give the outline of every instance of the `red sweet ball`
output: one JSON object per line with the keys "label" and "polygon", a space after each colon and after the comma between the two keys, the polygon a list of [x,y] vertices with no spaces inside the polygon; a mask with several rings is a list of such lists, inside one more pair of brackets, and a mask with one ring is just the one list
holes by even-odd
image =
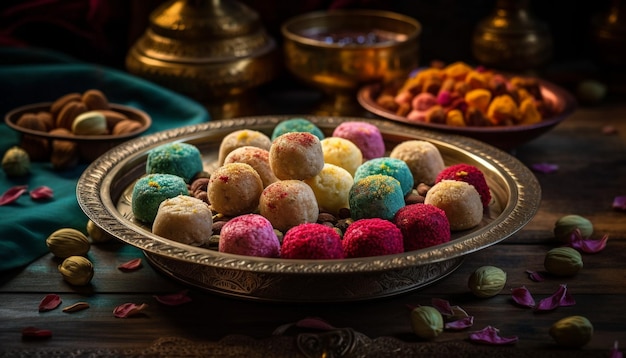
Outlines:
{"label": "red sweet ball", "polygon": [[403,236],[401,230],[390,221],[378,218],[371,218],[367,219],[360,219],[351,224],[346,230],[342,241],[344,253],[347,258],[366,257],[395,254],[404,252]]}
{"label": "red sweet ball", "polygon": [[463,181],[475,187],[480,196],[484,208],[487,208],[491,200],[491,196],[489,188],[483,173],[477,167],[467,164],[460,163],[460,164],[451,165],[440,172],[437,177],[435,183],[437,183],[443,180],[454,180]]}
{"label": "red sweet ball", "polygon": [[450,225],[444,211],[433,205],[420,203],[407,205],[399,210],[394,217],[394,223],[399,228],[403,235],[405,251],[409,251],[416,250],[444,243],[450,241],[451,235]]}
{"label": "red sweet ball", "polygon": [[340,259],[344,258],[344,254],[340,236],[334,229],[322,224],[314,223],[303,223],[288,230],[283,239],[281,250],[281,257],[288,259]]}

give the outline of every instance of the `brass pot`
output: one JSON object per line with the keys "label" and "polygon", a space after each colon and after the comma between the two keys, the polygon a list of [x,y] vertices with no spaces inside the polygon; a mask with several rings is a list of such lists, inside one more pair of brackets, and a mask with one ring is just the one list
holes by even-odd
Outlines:
{"label": "brass pot", "polygon": [[277,72],[275,47],[277,43],[267,34],[260,21],[258,14],[248,7],[234,0],[174,0],[163,4],[152,12],[149,19],[149,25],[145,32],[130,49],[126,59],[127,70],[131,73],[147,79],[186,95],[204,104],[224,117],[236,116],[240,114],[232,104],[233,99],[244,95],[254,88],[272,80]]}
{"label": "brass pot", "polygon": [[479,22],[473,33],[472,44],[473,55],[481,64],[496,68],[515,71],[534,70],[546,64],[552,57],[552,36],[546,24],[536,18],[529,12],[528,0],[498,0],[492,13],[487,17]]}
{"label": "brass pot", "polygon": [[[360,87],[375,82],[386,82],[406,78],[411,71],[417,68],[419,57],[419,45],[418,41],[421,30],[421,23],[410,17],[392,12],[373,10],[334,10],[309,13],[292,18],[285,22],[281,29],[284,45],[285,66],[296,78],[328,95],[332,99],[319,114],[329,114],[350,115],[356,100],[356,93]],[[372,36],[373,40],[347,43],[342,40],[359,36]],[[339,37],[345,35],[344,39],[329,40],[332,36]]]}

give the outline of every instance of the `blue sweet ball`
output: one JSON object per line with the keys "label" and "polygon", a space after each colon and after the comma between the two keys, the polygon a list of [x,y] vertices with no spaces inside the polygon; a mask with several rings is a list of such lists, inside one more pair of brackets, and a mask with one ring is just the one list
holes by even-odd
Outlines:
{"label": "blue sweet ball", "polygon": [[146,164],[146,174],[171,174],[183,178],[186,183],[189,183],[194,176],[203,170],[203,164],[201,154],[197,147],[193,145],[185,143],[167,143],[149,151]]}
{"label": "blue sweet ball", "polygon": [[399,209],[405,206],[404,196],[399,181],[391,176],[379,174],[375,174],[366,177],[355,182],[351,188],[349,194],[349,202],[351,217],[355,220],[367,218],[379,218],[387,220],[392,220]]}
{"label": "blue sweet ball", "polygon": [[409,167],[403,160],[389,157],[382,157],[368,160],[358,167],[353,178],[355,182],[368,176],[371,175],[379,174],[391,176],[398,180],[402,189],[404,195],[408,194],[412,189],[414,184],[414,179]]}
{"label": "blue sweet ball", "polygon": [[326,138],[320,128],[310,121],[306,119],[302,118],[292,118],[283,121],[276,125],[272,134],[271,139],[273,140],[283,134],[291,132],[308,132],[316,136],[320,140]]}
{"label": "blue sweet ball", "polygon": [[181,195],[189,195],[187,185],[181,177],[170,174],[152,174],[139,178],[133,187],[131,199],[131,207],[134,217],[142,222],[151,223],[154,221],[159,207],[162,201]]}

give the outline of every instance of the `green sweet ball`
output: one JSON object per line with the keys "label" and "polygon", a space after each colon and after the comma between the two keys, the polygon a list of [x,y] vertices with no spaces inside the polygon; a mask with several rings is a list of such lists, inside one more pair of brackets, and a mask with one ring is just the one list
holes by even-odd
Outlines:
{"label": "green sweet ball", "polygon": [[407,164],[402,160],[395,158],[385,157],[381,157],[368,160],[358,167],[354,176],[354,181],[356,182],[370,175],[381,174],[391,176],[398,180],[401,186],[404,195],[408,194],[413,189],[414,181],[413,176]]}
{"label": "green sweet ball", "polygon": [[194,176],[203,170],[203,164],[201,154],[197,147],[186,143],[167,143],[149,151],[146,164],[146,174],[171,174],[183,178],[185,182],[189,183]]}
{"label": "green sweet ball", "polygon": [[181,177],[170,174],[150,174],[139,179],[135,184],[132,191],[131,206],[134,217],[143,222],[150,223],[154,222],[160,203],[167,199],[173,198],[179,195],[189,195],[187,185]]}
{"label": "green sweet ball", "polygon": [[310,121],[306,119],[302,118],[291,118],[293,119],[288,119],[277,124],[272,134],[271,139],[273,140],[283,134],[293,132],[308,132],[316,136],[320,140],[326,138],[320,128]]}
{"label": "green sweet ball", "polygon": [[379,218],[387,220],[392,220],[399,209],[405,206],[404,196],[399,181],[391,176],[385,175],[377,174],[368,176],[355,182],[351,188],[349,194],[349,203],[351,215],[354,220],[369,218]]}

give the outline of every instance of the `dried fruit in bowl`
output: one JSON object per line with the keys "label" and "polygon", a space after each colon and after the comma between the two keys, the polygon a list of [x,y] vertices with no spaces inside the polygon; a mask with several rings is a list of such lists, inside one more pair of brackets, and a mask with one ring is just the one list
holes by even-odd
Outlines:
{"label": "dried fruit in bowl", "polygon": [[378,105],[398,115],[406,117],[408,121],[445,124],[452,126],[503,126],[536,124],[546,118],[553,116],[556,112],[554,105],[543,97],[539,82],[536,78],[516,76],[508,77],[503,74],[480,67],[474,68],[462,62],[456,62],[446,66],[424,68],[413,73],[401,85],[384,89],[376,100]]}

